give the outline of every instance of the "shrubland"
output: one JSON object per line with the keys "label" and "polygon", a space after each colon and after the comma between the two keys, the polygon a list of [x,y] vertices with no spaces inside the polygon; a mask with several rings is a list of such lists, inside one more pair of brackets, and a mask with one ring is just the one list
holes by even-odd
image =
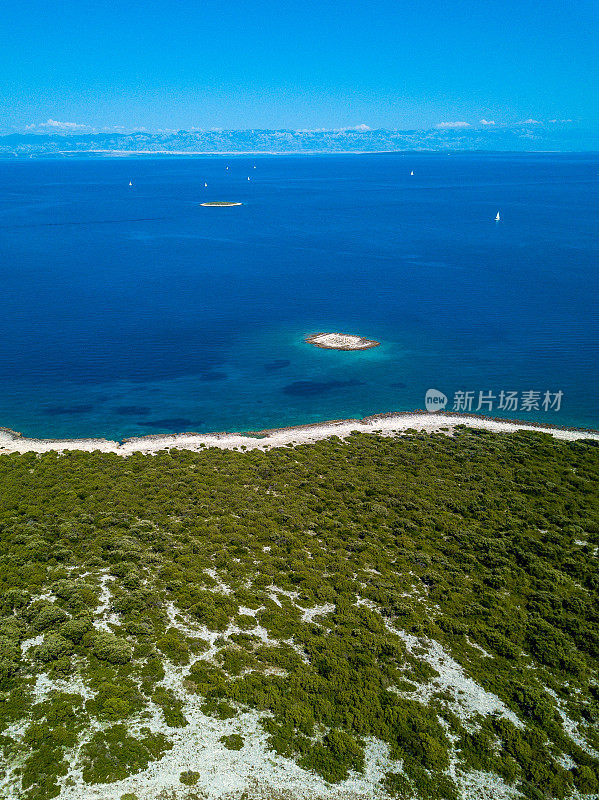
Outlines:
{"label": "shrubland", "polygon": [[[599,488],[599,449],[593,441],[563,442],[542,433],[491,434],[459,427],[453,436],[417,434],[394,438],[363,434],[268,451],[164,451],[152,456],[72,452],[0,456],[0,752],[5,772],[3,787],[28,800],[57,797],[75,768],[87,784],[109,783],[144,770],[168,752],[174,730],[190,731],[185,697],[201,697],[203,714],[226,723],[251,709],[259,712],[269,748],[333,784],[364,770],[366,742],[377,740],[388,746],[390,768],[382,775],[376,796],[459,799],[461,776],[475,770],[495,774],[527,798],[562,798],[599,793]],[[489,712],[469,706],[458,692],[474,684],[495,704]],[[245,737],[231,732],[220,739],[226,749],[243,749]],[[181,772],[181,785],[194,785],[199,772]],[[170,674],[181,675],[180,692],[168,683]],[[159,733],[147,721],[157,716],[164,724]],[[443,672],[452,664],[453,685]]]}

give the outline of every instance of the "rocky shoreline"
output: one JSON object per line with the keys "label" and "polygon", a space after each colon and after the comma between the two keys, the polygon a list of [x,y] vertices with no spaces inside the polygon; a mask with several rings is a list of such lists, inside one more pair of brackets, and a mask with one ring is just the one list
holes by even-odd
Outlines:
{"label": "rocky shoreline", "polygon": [[387,412],[356,419],[339,419],[288,427],[240,432],[216,432],[210,433],[188,432],[172,434],[156,434],[127,438],[120,442],[103,438],[69,439],[53,439],[29,438],[9,428],[0,427],[0,454],[75,450],[109,452],[125,456],[135,452],[152,453],[171,448],[197,450],[215,446],[224,449],[261,449],[313,442],[335,436],[343,438],[354,432],[373,433],[384,435],[402,435],[407,432],[440,433],[451,434],[456,426],[463,425],[489,431],[506,433],[522,430],[543,432],[564,440],[589,439],[599,442],[599,430],[580,427],[571,427],[445,411],[430,413],[418,410],[411,412]]}

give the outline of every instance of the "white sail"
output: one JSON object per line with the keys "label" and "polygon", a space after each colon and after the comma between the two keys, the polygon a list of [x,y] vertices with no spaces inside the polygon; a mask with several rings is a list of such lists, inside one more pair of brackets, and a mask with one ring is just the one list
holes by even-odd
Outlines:
{"label": "white sail", "polygon": [[412,170],[410,174],[412,176],[414,176],[414,171]]}
{"label": "white sail", "polygon": [[129,186],[132,186],[133,185],[131,180],[130,182],[129,180]]}
{"label": "white sail", "polygon": [[500,215],[499,211],[498,211],[495,218],[495,221],[500,221]]}
{"label": "white sail", "polygon": [[204,185],[206,188],[208,186],[207,182],[205,182]]}

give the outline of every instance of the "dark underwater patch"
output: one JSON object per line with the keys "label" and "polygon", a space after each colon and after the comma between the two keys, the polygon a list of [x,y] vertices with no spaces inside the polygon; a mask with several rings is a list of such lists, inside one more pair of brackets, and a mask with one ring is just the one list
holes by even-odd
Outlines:
{"label": "dark underwater patch", "polygon": [[114,409],[114,413],[124,416],[132,416],[145,415],[150,413],[150,408],[143,406],[138,406],[132,405],[130,406],[121,406]]}
{"label": "dark underwater patch", "polygon": [[287,367],[291,364],[290,360],[284,359],[280,359],[269,362],[264,365],[264,369],[268,371],[272,371],[282,369]]}
{"label": "dark underwater patch", "polygon": [[407,384],[403,382],[399,381],[398,382],[394,382],[390,384],[391,387],[396,388],[407,388]]}
{"label": "dark underwater patch", "polygon": [[55,406],[42,409],[43,413],[50,415],[64,415],[88,413],[93,410],[94,406],[90,404],[79,404],[81,405],[63,406]]}
{"label": "dark underwater patch", "polygon": [[308,396],[321,394],[343,388],[361,385],[365,385],[362,381],[354,380],[340,381],[336,380],[326,381],[317,381],[306,380],[302,381],[296,381],[289,384],[282,389],[285,394],[300,396]]}

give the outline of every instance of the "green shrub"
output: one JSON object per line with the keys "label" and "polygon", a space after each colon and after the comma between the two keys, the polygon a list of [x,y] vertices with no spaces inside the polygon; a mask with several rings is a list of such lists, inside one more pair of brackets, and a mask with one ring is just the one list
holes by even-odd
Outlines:
{"label": "green shrub", "polygon": [[123,664],[131,660],[132,654],[131,648],[127,641],[107,631],[99,631],[95,636],[93,642],[93,651],[97,658],[108,662],[112,664]]}
{"label": "green shrub", "polygon": [[240,675],[243,671],[256,664],[256,659],[251,655],[239,648],[227,648],[219,652],[219,660],[227,673],[234,676]]}
{"label": "green shrub", "polygon": [[71,654],[73,650],[73,645],[69,640],[57,634],[50,633],[45,635],[42,643],[35,648],[35,655],[38,660],[45,663],[62,658]]}
{"label": "green shrub", "polygon": [[81,642],[86,633],[93,629],[92,617],[86,615],[81,617],[69,620],[60,626],[60,634],[64,637],[77,644]]}
{"label": "green shrub", "polygon": [[188,673],[188,680],[197,693],[205,696],[217,692],[224,690],[226,686],[226,675],[222,670],[204,661],[197,661],[190,669]]}
{"label": "green shrub", "polygon": [[589,766],[585,765],[581,765],[574,768],[572,772],[575,786],[581,793],[595,793],[599,791],[599,770],[595,771]]}
{"label": "green shrub", "polygon": [[200,773],[192,770],[188,770],[180,773],[180,782],[188,786],[192,786],[196,784],[200,777]]}
{"label": "green shrub", "polygon": [[70,580],[61,580],[53,584],[52,588],[55,595],[63,601],[67,608],[72,611],[77,611],[94,607],[97,603],[98,593],[92,587],[83,583]]}
{"label": "green shrub", "polygon": [[202,712],[207,715],[214,716],[219,719],[224,720],[232,718],[236,716],[236,711],[230,704],[225,701],[219,701],[215,698],[208,698],[203,704],[201,708]]}
{"label": "green shrub", "polygon": [[388,772],[383,781],[384,790],[393,797],[399,800],[411,800],[414,793],[410,782],[404,774],[393,772]]}
{"label": "green shrub", "polygon": [[84,782],[92,784],[114,782],[146,769],[149,763],[160,758],[172,745],[164,735],[151,733],[148,729],[141,729],[141,738],[130,736],[125,725],[118,724],[94,734],[88,743],[84,745],[82,756]]}
{"label": "green shrub", "polygon": [[121,676],[117,679],[101,679],[93,681],[92,685],[95,690],[94,696],[87,701],[86,706],[87,710],[101,719],[116,721],[126,719],[129,715],[142,709],[143,705],[143,699],[134,681]]}
{"label": "green shrub", "polygon": [[150,655],[142,667],[140,671],[141,676],[152,684],[162,680],[165,676],[165,671],[161,660],[158,656]]}
{"label": "green shrub", "polygon": [[20,666],[21,656],[21,652],[18,639],[6,636],[0,636],[0,690],[7,688],[10,684],[10,679],[17,674]]}
{"label": "green shrub", "polygon": [[240,750],[244,747],[244,742],[243,737],[238,734],[233,734],[229,735],[221,736],[220,740],[228,750]]}
{"label": "green shrub", "polygon": [[76,739],[74,727],[68,727],[63,724],[55,726],[46,722],[33,722],[28,728],[24,737],[24,743],[27,748],[27,757],[24,762],[21,774],[22,787],[26,792],[27,800],[46,800],[59,794],[58,778],[67,773],[68,767],[63,757],[66,748],[74,746]]}
{"label": "green shrub", "polygon": [[156,640],[156,646],[174,663],[183,665],[188,664],[190,659],[189,650],[190,649],[185,636],[179,632],[176,628],[172,627],[167,629],[164,635]]}
{"label": "green shrub", "polygon": [[334,730],[328,732],[325,736],[322,743],[317,743],[308,747],[304,755],[300,758],[299,763],[306,768],[313,770],[330,782],[336,782],[346,779],[350,769],[362,772],[364,765],[364,759],[363,748],[355,742],[355,740],[343,731]]}
{"label": "green shrub", "polygon": [[56,628],[69,617],[58,605],[44,601],[35,604],[31,608],[29,614],[36,612],[31,620],[31,624],[34,631],[39,632],[45,631],[49,628]]}
{"label": "green shrub", "polygon": [[256,620],[253,616],[245,614],[240,614],[235,617],[234,622],[237,626],[243,630],[250,630],[256,627],[257,623]]}
{"label": "green shrub", "polygon": [[162,708],[166,723],[170,727],[185,727],[188,723],[182,711],[183,706],[181,702],[176,696],[173,691],[164,687],[158,687],[152,696],[152,700]]}

